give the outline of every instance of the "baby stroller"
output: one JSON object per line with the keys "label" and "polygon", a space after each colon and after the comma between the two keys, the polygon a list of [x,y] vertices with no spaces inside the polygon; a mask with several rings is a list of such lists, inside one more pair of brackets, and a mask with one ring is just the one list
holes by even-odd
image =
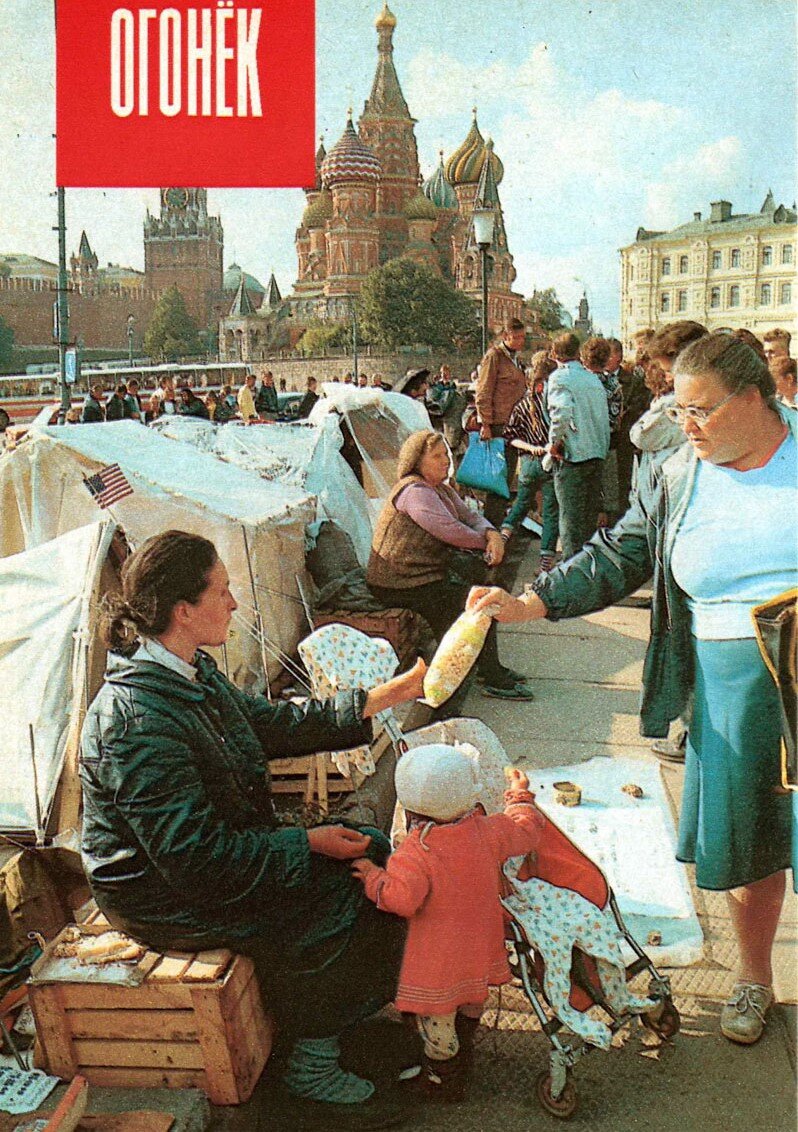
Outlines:
{"label": "baby stroller", "polygon": [[[638,1018],[664,1041],[676,1035],[681,1019],[672,999],[669,979],[658,971],[625,926],[615,897],[601,869],[545,814],[545,831],[537,851],[526,858],[511,858],[504,866],[502,903],[506,912],[509,965],[522,987],[550,1047],[549,1067],[537,1076],[536,1095],[545,1111],[564,1120],[574,1115],[579,1101],[571,1073],[578,1061],[594,1047],[609,1049],[612,1036]],[[355,630],[339,625],[319,629],[302,643],[299,651],[315,685],[314,673],[321,675],[325,692],[385,678],[386,642],[372,640]],[[481,802],[488,813],[502,810],[507,757],[496,735],[479,719],[451,718],[403,735],[391,711],[384,720],[398,757],[411,748],[433,743],[469,743],[480,752]],[[645,972],[649,976],[646,997],[637,997],[626,984]],[[398,806],[392,832],[394,844],[404,835],[404,816]],[[374,677],[367,673],[370,663],[353,664],[354,656],[370,657],[375,667]],[[631,949],[634,959],[626,966],[621,951],[622,941]],[[350,683],[353,667],[359,668],[355,683]]]}

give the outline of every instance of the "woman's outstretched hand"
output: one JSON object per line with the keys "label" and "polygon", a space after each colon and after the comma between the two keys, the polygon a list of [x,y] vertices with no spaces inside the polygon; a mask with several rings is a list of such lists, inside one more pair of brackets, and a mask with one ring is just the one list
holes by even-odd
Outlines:
{"label": "woman's outstretched hand", "polygon": [[487,613],[500,623],[508,623],[530,621],[546,617],[546,607],[537,595],[527,595],[524,601],[512,596],[499,587],[478,587],[471,588],[466,605],[466,610]]}
{"label": "woman's outstretched hand", "polygon": [[420,698],[423,694],[423,681],[428,667],[422,658],[418,658],[414,666],[408,671],[372,689],[368,693],[363,714],[366,719],[381,711],[405,702]]}
{"label": "woman's outstretched hand", "polygon": [[371,841],[371,837],[358,831],[341,826],[317,826],[306,831],[311,852],[329,857],[344,860],[362,857]]}

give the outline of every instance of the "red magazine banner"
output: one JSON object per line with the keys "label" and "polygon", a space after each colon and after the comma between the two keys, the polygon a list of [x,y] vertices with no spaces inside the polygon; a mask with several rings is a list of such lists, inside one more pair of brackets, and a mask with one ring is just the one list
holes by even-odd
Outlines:
{"label": "red magazine banner", "polygon": [[63,187],[151,187],[175,184],[190,187],[306,187],[315,180],[315,0],[204,0],[171,0],[167,4],[151,0],[57,0],[56,35],[56,182]]}

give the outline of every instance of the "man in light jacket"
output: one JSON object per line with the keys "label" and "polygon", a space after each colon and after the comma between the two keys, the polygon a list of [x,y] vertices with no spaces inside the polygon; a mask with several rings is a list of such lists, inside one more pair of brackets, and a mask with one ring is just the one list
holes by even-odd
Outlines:
{"label": "man in light jacket", "polygon": [[609,450],[610,432],[607,396],[599,377],[582,366],[578,359],[580,344],[576,334],[567,331],[554,339],[551,350],[559,367],[550,375],[547,387],[547,408],[550,421],[549,434],[549,454],[553,461],[554,486],[560,514],[560,537],[564,562],[579,550],[595,531],[602,506],[602,466]]}

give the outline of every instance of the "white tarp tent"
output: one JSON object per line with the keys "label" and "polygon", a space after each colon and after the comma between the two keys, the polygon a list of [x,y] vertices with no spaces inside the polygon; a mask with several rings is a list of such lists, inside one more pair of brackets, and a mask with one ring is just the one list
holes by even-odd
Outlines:
{"label": "white tarp tent", "polygon": [[151,427],[160,434],[180,442],[188,443],[209,454],[256,473],[267,481],[288,485],[314,495],[317,502],[316,520],[332,520],[349,534],[359,560],[364,566],[369,556],[372,531],[367,497],[351,469],[341,455],[343,440],[336,415],[326,415],[317,426],[304,423],[276,423],[249,425],[234,421],[219,427],[205,420],[172,415],[159,418]]}
{"label": "white tarp tent", "polygon": [[314,406],[308,418],[311,423],[318,426],[332,414],[341,419],[350,433],[359,457],[363,486],[368,498],[372,524],[376,521],[385,500],[396,481],[396,471],[399,451],[405,439],[415,430],[432,428],[429,415],[424,405],[403,395],[375,389],[362,389],[336,383],[323,383],[324,396]]}
{"label": "white tarp tent", "polygon": [[0,684],[6,709],[0,735],[0,829],[9,832],[43,831],[54,800],[69,740],[74,742],[83,714],[72,709],[87,699],[88,653],[96,607],[96,594],[113,535],[114,523],[103,522],[98,512],[92,525],[83,526],[31,550],[0,559]]}
{"label": "white tarp tent", "polygon": [[[297,581],[305,582],[305,527],[314,517],[315,505],[306,492],[281,484],[271,484],[252,473],[165,438],[134,422],[54,427],[33,431],[18,448],[0,456],[0,558],[46,543],[65,532],[97,520],[98,509],[82,480],[107,465],[118,463],[135,491],[114,505],[111,512],[134,547],[152,535],[174,527],[211,538],[230,573],[232,590],[239,604],[225,651],[219,659],[233,680],[241,686],[263,686],[264,659],[270,678],[280,670],[280,654],[292,654],[307,625]],[[259,620],[266,633],[259,634]]]}

